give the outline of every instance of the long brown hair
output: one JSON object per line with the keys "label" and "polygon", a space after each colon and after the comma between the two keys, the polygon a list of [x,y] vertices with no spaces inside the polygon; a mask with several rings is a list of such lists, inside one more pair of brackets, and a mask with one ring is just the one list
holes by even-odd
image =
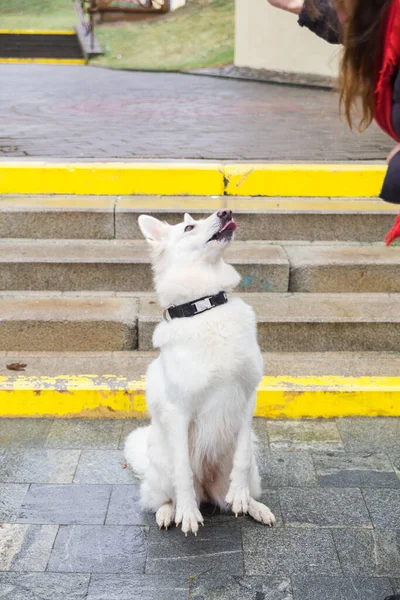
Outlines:
{"label": "long brown hair", "polygon": [[[376,62],[379,50],[381,26],[391,0],[353,0],[351,13],[347,22],[342,29],[342,37],[343,49],[340,64],[339,78],[340,104],[341,112],[345,117],[351,129],[353,129],[353,117],[355,113],[359,116],[358,130],[363,131],[369,126],[374,116],[374,91]],[[306,0],[309,4],[312,12],[316,10],[314,0]],[[342,0],[330,0],[338,7],[342,5]]]}

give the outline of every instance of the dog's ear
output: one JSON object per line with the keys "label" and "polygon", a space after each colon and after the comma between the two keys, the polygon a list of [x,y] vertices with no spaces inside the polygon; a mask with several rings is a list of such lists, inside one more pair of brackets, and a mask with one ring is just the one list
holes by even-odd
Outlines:
{"label": "dog's ear", "polygon": [[159,242],[167,238],[169,225],[168,224],[148,215],[141,215],[138,219],[138,223],[143,235],[147,241],[152,242]]}
{"label": "dog's ear", "polygon": [[184,216],[184,223],[187,224],[192,224],[196,221],[187,213],[185,213]]}

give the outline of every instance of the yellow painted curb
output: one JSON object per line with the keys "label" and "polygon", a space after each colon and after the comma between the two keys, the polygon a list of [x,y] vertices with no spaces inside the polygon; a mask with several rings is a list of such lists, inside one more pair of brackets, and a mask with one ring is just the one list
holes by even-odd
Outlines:
{"label": "yellow painted curb", "polygon": [[55,59],[33,58],[0,58],[0,64],[46,64],[69,65],[86,65],[86,59]]}
{"label": "yellow painted curb", "polygon": [[[130,417],[146,417],[145,388],[145,379],[143,375],[139,381],[131,381],[123,377],[110,376],[83,376],[35,377],[22,376],[14,377],[0,376],[0,417],[113,417],[117,418]],[[264,377],[258,391],[255,416],[269,418],[324,418],[358,416],[372,417],[377,416],[400,417],[400,377],[368,377],[354,378],[326,377]]]}
{"label": "yellow painted curb", "polygon": [[220,165],[213,163],[196,162],[148,163],[119,162],[99,163],[63,163],[9,161],[0,163],[0,194],[66,194],[117,195],[151,194],[160,195],[220,195],[224,194],[223,177]]}
{"label": "yellow painted curb", "polygon": [[225,194],[235,196],[284,196],[307,197],[374,197],[379,196],[387,166],[382,165],[344,164],[236,164],[229,164],[224,167],[225,178],[227,182]]}
{"label": "yellow painted curb", "polygon": [[[386,169],[383,165],[352,165],[288,164],[284,165],[268,164],[261,165],[241,164],[226,165],[202,161],[145,162],[97,162],[73,163],[8,161],[0,163],[0,194],[51,194],[134,195],[195,195],[212,196],[216,195],[235,196],[298,197],[375,197],[379,195]],[[72,64],[70,60],[64,64]],[[5,59],[11,62],[15,59]]]}
{"label": "yellow painted curb", "polygon": [[76,35],[75,30],[46,30],[24,29],[0,29],[0,34],[26,35]]}

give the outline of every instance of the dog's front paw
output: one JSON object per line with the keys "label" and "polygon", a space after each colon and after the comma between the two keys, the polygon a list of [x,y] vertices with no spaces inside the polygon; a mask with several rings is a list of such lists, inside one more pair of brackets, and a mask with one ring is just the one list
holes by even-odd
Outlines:
{"label": "dog's front paw", "polygon": [[225,499],[227,503],[236,517],[240,514],[247,514],[249,509],[250,494],[248,486],[242,487],[238,486],[233,488],[232,484]]}
{"label": "dog's front paw", "polygon": [[164,504],[157,510],[156,515],[156,521],[158,525],[160,530],[163,528],[168,529],[174,519],[175,511],[174,507],[172,503],[173,502],[169,502]]}
{"label": "dog's front paw", "polygon": [[186,505],[178,504],[176,509],[175,522],[177,527],[182,524],[181,528],[186,537],[188,532],[192,532],[197,536],[199,525],[204,525],[204,523],[202,515],[198,508],[196,503],[192,503]]}

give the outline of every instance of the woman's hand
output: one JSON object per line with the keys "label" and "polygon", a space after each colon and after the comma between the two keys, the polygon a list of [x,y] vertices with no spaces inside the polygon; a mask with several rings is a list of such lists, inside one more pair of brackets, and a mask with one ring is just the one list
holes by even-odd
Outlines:
{"label": "woman's hand", "polygon": [[304,4],[304,0],[267,0],[271,6],[296,14],[300,14]]}
{"label": "woman's hand", "polygon": [[389,164],[389,163],[395,154],[400,151],[400,144],[397,144],[390,153],[385,161]]}

